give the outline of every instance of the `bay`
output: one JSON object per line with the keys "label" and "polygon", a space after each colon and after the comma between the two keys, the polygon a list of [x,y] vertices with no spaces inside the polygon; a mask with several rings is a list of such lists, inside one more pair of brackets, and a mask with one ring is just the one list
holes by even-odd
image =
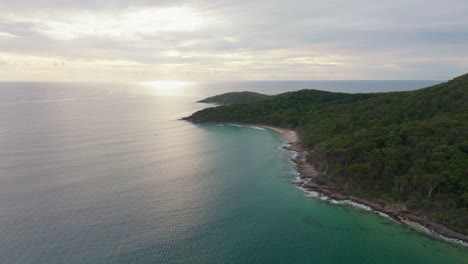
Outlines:
{"label": "bay", "polygon": [[277,132],[250,127],[206,125],[195,125],[178,119],[207,106],[194,102],[204,97],[226,91],[250,90],[271,93],[315,87],[328,90],[354,92],[372,92],[416,89],[426,86],[427,82],[343,82],[252,82],[210,83],[181,86],[42,83],[0,83],[0,263],[465,263],[468,256],[466,248],[435,240],[374,214],[356,208],[330,204],[324,201],[309,198],[292,184],[294,169],[289,159],[292,153],[280,149],[286,140]]}

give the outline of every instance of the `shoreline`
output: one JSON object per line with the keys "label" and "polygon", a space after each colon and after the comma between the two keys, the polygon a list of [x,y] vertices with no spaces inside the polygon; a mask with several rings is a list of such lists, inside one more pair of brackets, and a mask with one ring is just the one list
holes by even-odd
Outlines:
{"label": "shoreline", "polygon": [[291,159],[295,164],[300,180],[296,182],[297,186],[307,192],[313,192],[317,194],[307,196],[309,197],[323,199],[335,204],[349,204],[353,206],[360,207],[367,211],[370,211],[391,219],[398,223],[411,228],[417,231],[422,232],[431,237],[451,243],[463,246],[468,247],[468,236],[447,227],[439,223],[433,222],[425,217],[414,214],[408,211],[403,205],[393,204],[381,201],[373,201],[356,196],[332,186],[326,185],[325,183],[316,181],[316,178],[320,173],[306,160],[311,151],[302,148],[299,136],[294,130],[272,126],[255,124],[257,126],[279,132],[286,138],[288,142],[283,148],[298,153],[295,157]]}
{"label": "shoreline", "polygon": [[[307,161],[307,157],[313,150],[304,149],[301,144],[300,138],[296,131],[290,129],[260,124],[240,124],[217,122],[196,122],[194,123],[213,124],[219,124],[243,126],[253,126],[275,131],[282,134],[288,141],[282,148],[296,153],[295,157],[290,160],[295,163],[299,180],[295,182],[297,187],[308,193],[307,197],[325,200],[333,204],[346,204],[363,209],[366,211],[375,213],[392,220],[402,225],[424,234],[432,238],[465,247],[468,247],[468,236],[439,223],[430,220],[423,216],[417,215],[410,212],[402,205],[393,204],[383,201],[374,201],[356,196],[332,186],[327,185],[323,182],[316,181],[316,177],[320,174],[313,165]],[[185,119],[187,121],[192,122],[194,121]]]}

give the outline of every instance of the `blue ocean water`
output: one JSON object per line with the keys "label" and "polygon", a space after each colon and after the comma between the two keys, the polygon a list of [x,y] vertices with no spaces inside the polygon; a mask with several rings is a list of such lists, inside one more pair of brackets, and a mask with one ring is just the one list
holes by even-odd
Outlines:
{"label": "blue ocean water", "polygon": [[[204,125],[195,125],[178,119],[209,105],[194,103],[200,98],[226,91],[249,90],[271,93],[308,88],[326,88],[318,82],[235,82],[220,84],[192,84],[181,87],[156,87],[137,85],[38,83],[0,83],[0,263],[465,263],[468,256],[466,249],[429,238],[374,214],[353,208],[328,204],[324,201],[308,198],[290,182],[294,178],[293,165],[289,160],[292,153],[280,149],[285,139],[277,132],[249,127]],[[353,82],[326,82],[328,91],[371,92],[415,89],[437,82]]]}

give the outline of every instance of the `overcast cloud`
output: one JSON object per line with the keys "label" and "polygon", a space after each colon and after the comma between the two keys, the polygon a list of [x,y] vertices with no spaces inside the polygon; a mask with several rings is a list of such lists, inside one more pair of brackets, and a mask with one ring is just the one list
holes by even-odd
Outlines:
{"label": "overcast cloud", "polygon": [[104,1],[0,0],[0,80],[55,81],[136,81],[159,80],[195,80],[348,79],[421,79],[444,80],[468,72],[468,0],[385,1],[355,0],[309,1],[246,1],[205,0],[195,1],[136,1],[110,0]]}

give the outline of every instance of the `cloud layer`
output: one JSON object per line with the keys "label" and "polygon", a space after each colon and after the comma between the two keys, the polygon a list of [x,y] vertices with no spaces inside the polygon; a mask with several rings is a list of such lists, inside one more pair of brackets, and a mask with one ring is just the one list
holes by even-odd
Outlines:
{"label": "cloud layer", "polygon": [[468,71],[468,2],[463,0],[427,1],[371,1],[367,0],[297,1],[212,1],[130,1],[117,0],[99,1],[74,1],[40,0],[34,2],[23,0],[10,1],[0,0],[0,80],[106,81],[190,80],[353,79],[448,79]]}

